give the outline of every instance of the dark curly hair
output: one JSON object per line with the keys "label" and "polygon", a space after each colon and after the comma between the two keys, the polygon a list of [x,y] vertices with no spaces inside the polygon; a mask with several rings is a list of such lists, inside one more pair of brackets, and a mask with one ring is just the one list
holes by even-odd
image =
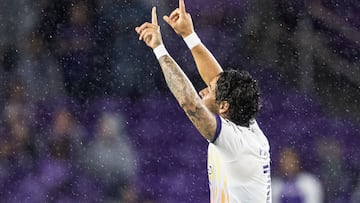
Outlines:
{"label": "dark curly hair", "polygon": [[229,103],[228,116],[231,121],[238,125],[247,126],[250,124],[250,120],[254,118],[256,113],[260,110],[259,99],[259,89],[257,81],[251,77],[251,75],[246,71],[227,70],[219,74],[216,87],[216,102],[226,101]]}

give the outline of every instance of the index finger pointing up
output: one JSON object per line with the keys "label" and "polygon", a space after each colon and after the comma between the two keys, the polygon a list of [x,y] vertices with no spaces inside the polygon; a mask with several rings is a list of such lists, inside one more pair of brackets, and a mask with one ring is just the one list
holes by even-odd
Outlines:
{"label": "index finger pointing up", "polygon": [[157,25],[158,25],[157,16],[156,11],[156,7],[153,7],[152,10],[152,24]]}
{"label": "index finger pointing up", "polygon": [[186,12],[185,7],[185,5],[184,0],[179,0],[179,6],[180,12],[186,13],[184,12]]}

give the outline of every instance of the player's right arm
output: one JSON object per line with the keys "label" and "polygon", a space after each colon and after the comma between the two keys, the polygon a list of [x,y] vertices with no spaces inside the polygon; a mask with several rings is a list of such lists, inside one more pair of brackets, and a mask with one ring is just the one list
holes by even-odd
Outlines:
{"label": "player's right arm", "polygon": [[[220,74],[223,70],[219,63],[208,49],[201,43],[191,48],[191,52],[194,59],[200,75],[206,84],[209,85],[209,82],[214,78]],[[184,0],[179,0],[179,8],[175,9],[169,16],[164,16],[163,18],[174,30],[177,34],[185,38],[194,33],[194,29],[193,22],[189,13],[186,12]]]}

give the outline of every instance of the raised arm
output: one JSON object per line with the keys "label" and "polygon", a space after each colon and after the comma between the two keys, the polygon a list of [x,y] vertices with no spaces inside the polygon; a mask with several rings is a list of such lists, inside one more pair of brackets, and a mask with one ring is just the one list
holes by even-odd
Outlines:
{"label": "raised arm", "polygon": [[139,35],[139,40],[143,40],[149,47],[153,49],[162,69],[167,85],[189,118],[205,139],[212,140],[216,131],[216,118],[208,109],[201,100],[192,84],[176,62],[174,60],[167,52],[163,44],[159,26],[157,22],[156,10],[154,6],[152,10],[152,22],[150,23],[146,22],[140,26],[135,28],[136,31]]}
{"label": "raised arm", "polygon": [[[194,59],[199,72],[202,78],[207,85],[209,85],[209,82],[214,78],[221,72],[223,71],[222,67],[220,66],[218,62],[209,50],[201,43],[200,43],[195,46],[191,48],[191,52]],[[194,40],[190,38],[198,37],[197,36],[194,31],[194,28],[191,16],[190,14],[186,12],[184,0],[179,0],[179,8],[175,9],[169,16],[164,16],[163,18],[174,30],[180,36],[185,39]]]}

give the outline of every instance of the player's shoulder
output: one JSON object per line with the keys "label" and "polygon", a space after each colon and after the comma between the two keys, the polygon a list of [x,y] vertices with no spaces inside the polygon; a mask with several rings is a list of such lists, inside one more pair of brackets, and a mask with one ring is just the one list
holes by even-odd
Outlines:
{"label": "player's shoulder", "polygon": [[227,126],[235,125],[235,123],[234,123],[228,119],[221,116],[219,116],[220,120],[222,123],[222,124],[229,125]]}
{"label": "player's shoulder", "polygon": [[220,116],[220,119],[222,127],[222,131],[224,132],[224,131],[228,133],[230,132],[228,131],[231,131],[237,133],[241,132],[244,130],[241,127],[230,120],[226,118],[224,118]]}

